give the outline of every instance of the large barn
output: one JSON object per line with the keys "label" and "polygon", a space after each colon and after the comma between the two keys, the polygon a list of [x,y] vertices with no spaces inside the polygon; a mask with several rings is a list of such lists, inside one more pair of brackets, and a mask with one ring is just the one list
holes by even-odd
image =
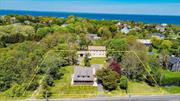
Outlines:
{"label": "large barn", "polygon": [[86,51],[78,51],[77,54],[79,57],[85,57],[85,54],[89,54],[91,58],[92,57],[106,57],[106,47],[104,46],[88,46],[88,50]]}
{"label": "large barn", "polygon": [[106,57],[106,47],[104,46],[88,46],[88,51],[91,57]]}

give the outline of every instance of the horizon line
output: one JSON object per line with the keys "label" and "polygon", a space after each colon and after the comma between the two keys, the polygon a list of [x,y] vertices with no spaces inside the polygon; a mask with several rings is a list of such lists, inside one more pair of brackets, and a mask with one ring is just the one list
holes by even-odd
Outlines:
{"label": "horizon line", "polygon": [[40,11],[42,10],[22,10],[8,9],[0,9],[1,12],[1,10],[8,11],[19,11],[34,12],[42,12],[57,13],[71,13],[86,14],[99,14],[114,15],[133,15],[142,16],[140,15],[147,16],[171,16],[180,17],[180,15],[173,15],[159,14],[140,14],[130,13],[132,14],[128,13],[110,13],[96,12],[75,12],[71,11],[73,12],[69,11],[50,11],[46,10],[48,11],[44,10]]}

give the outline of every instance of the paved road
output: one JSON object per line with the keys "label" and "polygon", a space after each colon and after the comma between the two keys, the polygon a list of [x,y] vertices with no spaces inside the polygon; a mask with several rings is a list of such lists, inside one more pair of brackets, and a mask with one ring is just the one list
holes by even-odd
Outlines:
{"label": "paved road", "polygon": [[[72,98],[74,99],[69,98],[65,99],[53,99],[47,101],[179,101],[180,101],[180,94],[176,94],[178,95],[163,95],[147,96],[132,96],[130,100],[129,99],[128,97],[118,97],[120,96],[116,97],[105,97],[89,98],[84,98],[78,99]],[[28,100],[24,100],[27,101],[46,101],[48,100],[38,100],[36,99],[32,100],[34,99],[30,99]]]}

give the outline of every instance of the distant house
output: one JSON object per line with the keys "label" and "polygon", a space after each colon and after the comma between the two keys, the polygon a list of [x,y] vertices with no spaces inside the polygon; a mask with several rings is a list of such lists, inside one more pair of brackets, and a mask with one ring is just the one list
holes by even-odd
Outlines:
{"label": "distant house", "polygon": [[178,57],[173,56],[169,57],[169,59],[168,66],[171,71],[180,71],[180,58]]}
{"label": "distant house", "polygon": [[74,74],[72,76],[71,85],[88,85],[97,86],[97,78],[95,76],[96,71],[102,67],[102,65],[96,64],[95,65],[91,65],[91,67],[87,67],[75,66],[74,69]]}
{"label": "distant house", "polygon": [[24,24],[30,25],[28,24],[32,23],[28,20],[25,20],[27,21],[24,21]]}
{"label": "distant house", "polygon": [[96,34],[87,34],[87,38],[90,40],[97,40],[102,38],[100,37]]}
{"label": "distant house", "polygon": [[153,33],[152,32],[151,37],[156,37],[160,39],[164,39],[165,37],[166,36],[160,33]]}
{"label": "distant house", "polygon": [[62,24],[61,27],[67,27],[69,25],[67,24]]}
{"label": "distant house", "polygon": [[11,24],[16,23],[16,17],[11,17],[10,20]]}
{"label": "distant house", "polygon": [[141,31],[142,29],[140,27],[136,26],[133,28],[132,29],[132,30],[137,31]]}
{"label": "distant house", "polygon": [[164,32],[166,29],[167,24],[160,24],[162,25],[158,25],[154,28],[157,28],[155,29],[161,32]]}
{"label": "distant house", "polygon": [[121,29],[121,32],[127,34],[131,31],[130,30],[128,27],[123,27],[125,28]]}
{"label": "distant house", "polygon": [[152,44],[151,40],[147,39],[138,39],[137,41],[142,44],[147,45],[147,46],[152,45]]}
{"label": "distant house", "polygon": [[104,46],[88,46],[88,51],[91,57],[106,57],[106,47]]}

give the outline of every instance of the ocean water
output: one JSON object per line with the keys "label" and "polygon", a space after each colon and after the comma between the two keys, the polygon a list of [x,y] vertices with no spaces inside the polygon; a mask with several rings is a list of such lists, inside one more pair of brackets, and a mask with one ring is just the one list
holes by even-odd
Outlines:
{"label": "ocean water", "polygon": [[173,16],[157,15],[142,15],[126,14],[110,14],[94,13],[77,13],[71,12],[73,13],[69,12],[53,12],[37,11],[32,11],[16,10],[0,10],[0,15],[15,14],[25,15],[40,16],[49,16],[60,17],[64,17],[64,18],[69,16],[72,15],[82,17],[93,19],[101,20],[105,19],[103,20],[120,20],[131,21],[135,21],[147,23],[152,24],[162,24],[160,23],[175,24],[180,25],[180,16]]}

